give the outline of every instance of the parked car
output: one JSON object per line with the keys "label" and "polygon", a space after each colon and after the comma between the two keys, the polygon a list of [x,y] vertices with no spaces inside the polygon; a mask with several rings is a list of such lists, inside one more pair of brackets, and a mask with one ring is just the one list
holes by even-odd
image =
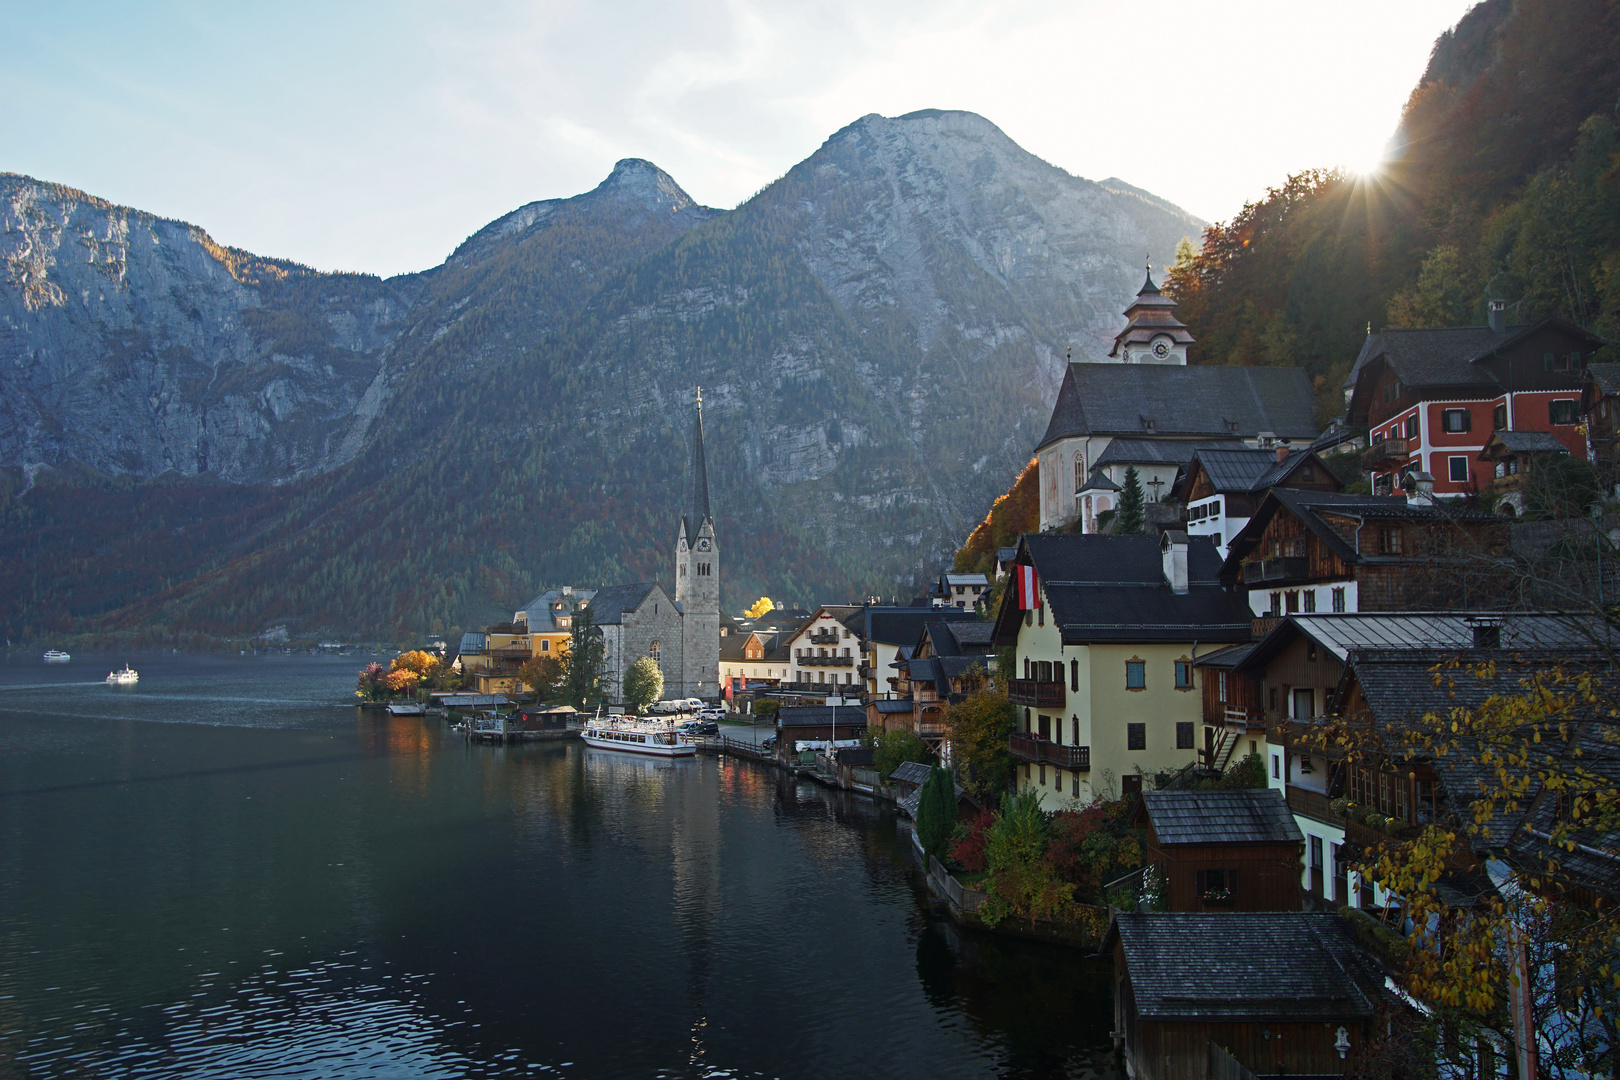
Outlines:
{"label": "parked car", "polygon": [[699,719],[707,721],[719,721],[724,719],[726,715],[725,711],[722,707],[716,706],[710,706],[699,711],[697,715]]}
{"label": "parked car", "polygon": [[713,721],[709,720],[692,721],[696,726],[696,733],[702,735],[711,736],[720,734],[719,725]]}
{"label": "parked car", "polygon": [[705,704],[701,699],[695,698],[688,698],[682,703],[685,711],[698,712],[705,709]]}

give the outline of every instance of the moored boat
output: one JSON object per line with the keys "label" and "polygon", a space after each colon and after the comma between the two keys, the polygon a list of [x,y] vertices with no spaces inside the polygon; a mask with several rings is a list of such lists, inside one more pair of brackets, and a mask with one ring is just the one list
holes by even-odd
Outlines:
{"label": "moored boat", "polygon": [[71,658],[70,654],[60,650],[54,649],[46,651],[43,655],[43,660],[48,663],[61,663],[69,661]]}
{"label": "moored boat", "polygon": [[110,685],[132,685],[138,683],[139,674],[126,663],[124,669],[110,672],[105,681]]}
{"label": "moored boat", "polygon": [[695,755],[695,745],[675,732],[620,724],[603,724],[593,722],[581,730],[581,738],[587,745],[603,749],[665,757],[682,757]]}

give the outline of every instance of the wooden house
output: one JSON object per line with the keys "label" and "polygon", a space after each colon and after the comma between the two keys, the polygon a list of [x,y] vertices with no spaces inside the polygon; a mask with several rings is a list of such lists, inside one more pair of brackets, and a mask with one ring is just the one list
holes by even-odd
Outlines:
{"label": "wooden house", "polygon": [[1102,948],[1113,956],[1115,975],[1115,1032],[1134,1080],[1203,1080],[1210,1076],[1242,1076],[1230,1061],[1256,1076],[1343,1076],[1356,1068],[1362,1048],[1372,1034],[1386,976],[1357,946],[1347,921],[1338,915],[1295,912],[1190,913],[1172,912],[1117,915]]}
{"label": "wooden house", "polygon": [[1603,477],[1605,489],[1612,492],[1620,480],[1620,363],[1601,363],[1588,365],[1582,392],[1581,411],[1587,425],[1587,436],[1590,455]]}
{"label": "wooden house", "polygon": [[1517,572],[1508,557],[1508,523],[1496,515],[1454,506],[1421,505],[1401,498],[1273,488],[1231,544],[1219,576],[1223,584],[1244,591],[1257,618],[1275,618],[1296,613],[1425,610],[1475,606],[1490,603],[1509,589]]}
{"label": "wooden house", "polygon": [[1299,911],[1302,907],[1300,872],[1303,838],[1280,792],[1268,789],[1197,791],[1144,791],[1137,810],[1137,827],[1145,829],[1146,863],[1160,871],[1168,911]]}
{"label": "wooden house", "polygon": [[1193,454],[1177,484],[1176,495],[1186,508],[1188,535],[1210,535],[1224,559],[1232,539],[1248,523],[1266,493],[1276,487],[1336,492],[1342,489],[1341,481],[1313,451],[1294,453],[1285,445],[1272,450],[1223,445],[1197,449]]}
{"label": "wooden house", "polygon": [[776,712],[776,744],[780,755],[790,756],[798,752],[796,744],[801,742],[824,743],[830,740],[841,743],[859,739],[867,730],[867,718],[865,709],[857,705],[843,706],[823,706],[783,707]]}

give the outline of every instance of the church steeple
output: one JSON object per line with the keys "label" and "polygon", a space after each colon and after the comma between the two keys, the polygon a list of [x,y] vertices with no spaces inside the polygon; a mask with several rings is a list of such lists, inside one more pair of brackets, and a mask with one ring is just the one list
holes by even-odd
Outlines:
{"label": "church steeple", "polygon": [[692,443],[692,456],[690,470],[691,484],[682,523],[684,535],[694,542],[705,523],[709,523],[712,536],[712,516],[710,508],[706,470],[701,388],[697,389],[697,396]]}
{"label": "church steeple", "polygon": [[1110,359],[1131,363],[1186,364],[1186,347],[1195,340],[1184,325],[1175,316],[1176,303],[1171,297],[1164,295],[1152,278],[1149,264],[1143,286],[1124,313],[1128,321],[1126,327],[1116,336]]}

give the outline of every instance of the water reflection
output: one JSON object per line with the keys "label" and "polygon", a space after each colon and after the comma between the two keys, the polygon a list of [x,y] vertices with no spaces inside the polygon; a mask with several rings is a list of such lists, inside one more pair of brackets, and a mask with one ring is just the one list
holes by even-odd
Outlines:
{"label": "water reflection", "polygon": [[[147,715],[152,702],[114,697],[99,715],[78,699],[34,692],[28,671],[0,667],[0,1077],[115,1076],[942,1076],[1068,1076],[1106,1065],[1107,983],[1065,949],[959,935],[928,908],[888,808],[726,757],[667,762],[564,744],[471,746],[435,721],[343,707],[355,664],[135,663],[166,716]],[[220,686],[232,697],[302,705],[209,705]]]}

